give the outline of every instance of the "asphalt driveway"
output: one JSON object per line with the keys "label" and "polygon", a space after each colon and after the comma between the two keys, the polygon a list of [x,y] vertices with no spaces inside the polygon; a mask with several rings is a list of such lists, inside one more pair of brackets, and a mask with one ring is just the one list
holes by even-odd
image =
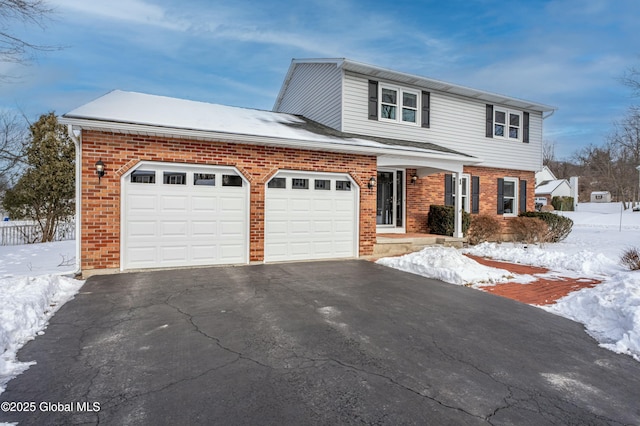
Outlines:
{"label": "asphalt driveway", "polygon": [[0,402],[34,402],[29,412],[0,412],[0,421],[18,421],[24,425],[48,424],[155,425],[178,424],[265,425],[411,424],[458,425],[489,424],[541,425],[550,424],[640,424],[640,363],[598,347],[579,325],[536,308],[469,288],[450,285],[362,261],[340,261],[163,271],[91,277],[78,295],[54,316],[45,334],[25,346],[18,356],[22,361],[37,360],[37,364],[10,383]]}

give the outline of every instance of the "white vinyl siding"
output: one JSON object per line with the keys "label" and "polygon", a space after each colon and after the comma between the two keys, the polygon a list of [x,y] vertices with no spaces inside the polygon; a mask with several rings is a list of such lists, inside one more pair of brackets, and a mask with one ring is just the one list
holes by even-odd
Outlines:
{"label": "white vinyl siding", "polygon": [[310,64],[298,64],[295,72],[288,83],[287,90],[279,104],[275,106],[274,111],[286,113],[297,114],[338,130],[341,126],[342,71],[337,68],[335,63],[312,63]]}
{"label": "white vinyl siding", "polygon": [[[484,160],[479,166],[535,171],[540,169],[542,161],[542,116],[540,112],[530,111],[530,143],[516,143],[509,139],[486,138],[486,102],[462,97],[431,90],[430,121],[430,128],[426,129],[418,126],[411,126],[385,121],[368,120],[368,77],[346,73],[344,82],[343,121],[342,131],[352,133],[421,142],[425,141],[477,157]],[[381,80],[380,84],[390,83]]]}

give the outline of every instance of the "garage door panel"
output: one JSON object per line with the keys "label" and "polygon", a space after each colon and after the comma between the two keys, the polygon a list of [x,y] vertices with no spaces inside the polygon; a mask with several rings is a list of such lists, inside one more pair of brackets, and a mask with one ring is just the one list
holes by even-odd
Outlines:
{"label": "garage door panel", "polygon": [[[276,177],[286,177],[286,188],[265,188],[265,261],[277,261],[352,257],[356,256],[357,241],[358,191],[337,191],[335,181],[349,179],[345,175],[335,174],[319,174],[299,172],[284,172]],[[293,189],[290,182],[294,179],[308,179],[310,183],[318,179],[330,181],[329,189]]]}
{"label": "garage door panel", "polygon": [[208,196],[192,196],[191,199],[192,212],[203,213],[215,214],[217,211],[217,196],[211,194]]}
{"label": "garage door panel", "polygon": [[142,246],[140,247],[131,248],[128,252],[129,257],[129,261],[133,264],[145,264],[152,261],[156,258],[156,246]]}
{"label": "garage door panel", "polygon": [[186,233],[187,235],[188,221],[162,221],[161,224],[161,233],[160,237],[183,237]]}
{"label": "garage door panel", "polygon": [[198,173],[215,174],[217,183],[222,180],[221,175],[237,174],[229,168],[208,167],[148,162],[138,167],[147,170],[154,170],[159,177],[166,171],[184,173],[188,177],[185,185],[168,185],[161,182],[151,183],[133,183],[127,174],[121,181],[123,192],[123,220],[122,269],[246,263],[248,259],[248,212],[249,186],[243,183],[242,187],[228,187],[208,185],[194,185],[190,177],[195,169]]}
{"label": "garage door panel", "polygon": [[155,194],[151,195],[145,194],[130,194],[126,200],[128,208],[130,212],[136,214],[155,213],[157,206],[157,198]]}
{"label": "garage door panel", "polygon": [[226,198],[222,194],[220,198],[221,204],[221,213],[230,213],[235,214],[243,212],[245,210],[246,200],[239,198]]}
{"label": "garage door panel", "polygon": [[194,261],[201,262],[214,262],[218,257],[218,249],[216,245],[203,245],[193,244],[191,247],[191,256]]}
{"label": "garage door panel", "polygon": [[163,195],[161,199],[160,213],[186,213],[189,207],[188,204],[188,197],[185,195],[178,196],[174,195]]}
{"label": "garage door panel", "polygon": [[187,259],[188,248],[187,245],[174,245],[176,246],[168,245],[164,245],[159,248],[160,258],[161,262],[185,262]]}
{"label": "garage door panel", "polygon": [[132,238],[153,238],[157,237],[157,223],[154,221],[150,221],[137,220],[129,222],[127,237]]}
{"label": "garage door panel", "polygon": [[209,238],[214,237],[217,233],[217,221],[191,221],[192,229],[191,233],[192,237],[197,238]]}

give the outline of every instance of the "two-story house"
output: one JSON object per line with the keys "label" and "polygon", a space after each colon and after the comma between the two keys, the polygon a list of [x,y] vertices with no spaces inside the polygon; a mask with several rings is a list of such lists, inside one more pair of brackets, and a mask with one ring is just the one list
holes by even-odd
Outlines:
{"label": "two-story house", "polygon": [[354,257],[372,254],[378,233],[428,232],[426,220],[430,204],[456,205],[456,234],[461,237],[461,211],[495,215],[506,220],[522,211],[533,209],[534,173],[541,168],[543,117],[555,110],[551,107],[342,59],[293,60],[272,112],[247,109],[116,90],[62,116],[77,146],[77,166],[80,267],[85,271],[110,270]]}

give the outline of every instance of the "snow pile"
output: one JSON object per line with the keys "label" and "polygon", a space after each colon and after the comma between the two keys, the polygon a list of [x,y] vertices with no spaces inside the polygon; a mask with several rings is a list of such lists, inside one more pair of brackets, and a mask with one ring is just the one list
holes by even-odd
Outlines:
{"label": "snow pile", "polygon": [[0,279],[0,349],[3,353],[0,357],[0,393],[4,391],[6,383],[12,378],[26,370],[34,362],[20,362],[16,360],[16,353],[23,345],[45,329],[48,321],[58,309],[78,292],[84,282],[61,276],[46,275],[37,277],[25,277]]}
{"label": "snow pile", "polygon": [[556,304],[542,307],[549,311],[584,324],[588,333],[598,341],[601,345],[615,352],[629,354],[640,362],[640,272],[633,273],[622,273],[606,282],[591,289],[586,289],[569,294]]}
{"label": "snow pile", "polygon": [[[382,258],[377,263],[455,284],[470,284],[477,287],[491,283],[501,283],[506,278],[505,271],[482,266],[463,257],[462,252],[493,259],[548,268],[554,275],[598,279],[604,283],[572,293],[543,309],[579,322],[585,325],[587,332],[605,347],[616,352],[630,355],[640,362],[640,271],[629,271],[621,266],[620,258],[624,251],[631,247],[640,247],[640,213],[622,210],[620,203],[592,204],[579,204],[577,212],[560,212],[574,221],[573,230],[567,239],[559,243],[539,245],[528,245],[508,243],[485,243],[465,250],[445,249],[425,249],[420,252],[396,258]],[[508,280],[512,282],[526,282],[526,276]]]}
{"label": "snow pile", "polygon": [[[49,320],[58,309],[78,292],[83,282],[59,274],[72,272],[74,268],[73,262],[67,262],[64,258],[73,259],[75,242],[66,242],[0,247],[0,393],[4,392],[7,382],[27,369],[35,362],[19,362],[16,358],[17,351],[27,342],[34,339],[36,335],[43,334]],[[44,275],[33,274],[33,270]]]}
{"label": "snow pile", "polygon": [[[516,280],[515,276],[509,271],[485,266],[463,255],[460,251],[450,247],[427,247],[419,252],[411,253],[403,256],[379,259],[377,263],[430,278],[441,280],[450,283],[460,285],[471,285],[478,284],[487,285]],[[519,276],[518,282],[528,281]]]}

